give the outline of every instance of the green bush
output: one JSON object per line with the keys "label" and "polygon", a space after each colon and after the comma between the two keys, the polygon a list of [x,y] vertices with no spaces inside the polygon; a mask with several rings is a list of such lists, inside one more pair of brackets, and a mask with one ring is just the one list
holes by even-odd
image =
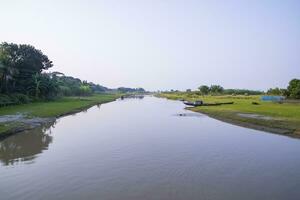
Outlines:
{"label": "green bush", "polygon": [[5,106],[14,104],[14,101],[13,103],[8,95],[0,94],[0,106]]}
{"label": "green bush", "polygon": [[15,93],[10,96],[13,96],[18,100],[16,101],[20,103],[18,104],[24,104],[29,103],[33,100],[31,98],[24,94],[19,93]]}
{"label": "green bush", "polygon": [[15,94],[11,94],[7,97],[9,97],[11,104],[16,105],[17,104],[21,104],[21,103],[17,97],[18,96],[13,95]]}
{"label": "green bush", "polygon": [[28,103],[32,101],[28,96],[20,93],[13,93],[15,94],[7,95],[1,94],[0,97],[0,106],[7,106],[12,105],[23,104]]}

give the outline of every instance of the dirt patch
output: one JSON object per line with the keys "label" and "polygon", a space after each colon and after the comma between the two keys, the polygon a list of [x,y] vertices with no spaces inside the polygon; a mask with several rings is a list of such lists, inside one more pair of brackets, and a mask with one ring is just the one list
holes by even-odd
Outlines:
{"label": "dirt patch", "polygon": [[250,118],[256,119],[269,120],[274,120],[274,118],[267,116],[256,114],[241,113],[236,114],[241,117]]}
{"label": "dirt patch", "polygon": [[17,114],[15,115],[8,115],[0,116],[0,124],[13,123],[20,123],[33,126],[38,125],[40,125],[47,122],[52,121],[53,121],[53,118],[41,118],[37,117],[33,118],[27,118],[26,115],[22,114]]}
{"label": "dirt patch", "polygon": [[8,115],[0,116],[0,123],[5,123],[12,122],[20,120],[24,118],[24,115],[22,114],[18,114],[14,115]]}
{"label": "dirt patch", "polygon": [[20,113],[18,114],[12,115],[8,115],[0,116],[0,125],[2,125],[9,128],[8,130],[3,132],[0,134],[0,138],[5,137],[6,137],[15,133],[20,132],[27,130],[29,130],[43,125],[46,124],[55,122],[55,118],[41,118],[37,117],[33,118],[26,118],[28,117],[24,114]]}

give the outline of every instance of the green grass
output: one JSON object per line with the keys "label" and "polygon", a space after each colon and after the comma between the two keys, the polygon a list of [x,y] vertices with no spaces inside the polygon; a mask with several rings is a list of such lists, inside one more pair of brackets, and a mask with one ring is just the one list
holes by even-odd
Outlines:
{"label": "green grass", "polygon": [[19,113],[23,113],[31,117],[56,117],[62,115],[91,106],[97,104],[108,102],[115,100],[119,96],[110,94],[104,94],[102,95],[96,95],[89,97],[65,97],[61,99],[55,101],[43,102],[39,102],[27,104],[12,106],[4,107],[0,108],[0,115],[11,115]]}
{"label": "green grass", "polygon": [[8,131],[11,127],[10,125],[6,124],[0,124],[0,135],[3,131],[4,132]]}
{"label": "green grass", "polygon": [[[191,110],[207,114],[212,117],[225,121],[246,126],[251,127],[251,125],[256,125],[264,127],[267,131],[269,127],[270,128],[285,129],[289,133],[299,134],[300,126],[300,103],[285,103],[281,104],[273,102],[260,101],[260,96],[242,96],[244,95],[236,96],[202,96],[194,94],[182,93],[165,93],[160,95],[160,96],[175,100],[178,99],[183,99],[191,101],[202,100],[206,103],[231,102],[233,100],[234,104],[217,106],[202,106],[189,109]],[[237,114],[242,113],[256,114],[265,116],[272,117],[272,120],[257,119],[242,117]],[[256,102],[260,105],[253,105],[252,102]]]}
{"label": "green grass", "polygon": [[[12,115],[16,114],[21,113],[25,115],[29,118],[38,117],[46,118],[51,117],[58,117],[67,114],[77,112],[94,105],[108,102],[112,101],[119,97],[119,95],[111,94],[101,94],[88,97],[65,97],[61,99],[55,101],[43,102],[39,102],[27,104],[13,106],[9,106],[0,108],[0,116],[7,115]],[[10,123],[0,123],[0,136],[5,134],[9,131],[21,125],[16,122]]]}

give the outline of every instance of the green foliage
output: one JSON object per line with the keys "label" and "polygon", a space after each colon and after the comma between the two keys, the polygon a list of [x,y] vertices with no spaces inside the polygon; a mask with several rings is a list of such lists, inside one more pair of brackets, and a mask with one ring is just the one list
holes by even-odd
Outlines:
{"label": "green foliage", "polygon": [[199,90],[202,95],[206,95],[210,94],[214,95],[218,94],[219,95],[223,94],[230,95],[246,95],[244,94],[253,95],[259,95],[264,93],[261,91],[252,90],[242,89],[224,89],[222,86],[218,85],[212,85],[209,87],[205,85],[201,85],[203,86],[198,87]]}
{"label": "green foliage", "polygon": [[73,94],[70,87],[62,85],[59,86],[59,91],[61,96],[71,96]]}
{"label": "green foliage", "polygon": [[18,93],[14,93],[14,94],[7,95],[3,94],[0,94],[0,107],[5,106],[12,105],[25,104],[31,102],[32,100],[26,95]]}
{"label": "green foliage", "polygon": [[80,96],[90,96],[92,93],[92,91],[89,85],[81,85],[79,88],[80,92]]}
{"label": "green foliage", "polygon": [[204,85],[203,85],[198,88],[202,95],[206,95],[210,92],[210,88],[208,86]]}
{"label": "green foliage", "polygon": [[[65,75],[59,72],[47,73],[43,71],[52,67],[53,65],[46,55],[44,55],[41,51],[30,45],[19,45],[5,42],[0,45],[0,106],[30,102],[31,97],[36,100],[51,100],[61,96],[88,96],[94,93],[103,93],[109,91],[109,89],[100,85],[85,81],[81,81],[80,79]],[[139,90],[138,88],[133,90]],[[16,94],[18,95],[11,95]]]}
{"label": "green foliage", "polygon": [[289,83],[289,85],[287,89],[287,93],[289,97],[297,99],[300,99],[300,80],[298,79],[292,79]]}
{"label": "green foliage", "polygon": [[14,104],[13,100],[12,102],[9,96],[7,95],[1,94],[0,97],[0,106],[5,106]]}
{"label": "green foliage", "polygon": [[130,88],[124,87],[121,87],[117,88],[117,92],[118,91],[122,93],[145,93],[146,91],[142,88]]}
{"label": "green foliage", "polygon": [[98,93],[102,93],[108,91],[109,89],[105,87],[98,84],[95,84],[91,82],[89,83],[88,84],[93,92]]}
{"label": "green foliage", "polygon": [[253,90],[241,89],[224,89],[223,94],[230,95],[246,95],[244,94],[253,95],[260,95],[264,93],[265,92]]}
{"label": "green foliage", "polygon": [[224,89],[222,86],[218,85],[211,85],[210,90],[211,93],[214,94],[223,94],[221,93],[225,90]]}
{"label": "green foliage", "polygon": [[30,84],[30,81],[33,75],[41,72],[52,67],[52,61],[50,61],[46,55],[45,55],[39,50],[30,45],[24,45],[10,44],[5,42],[0,45],[0,51],[1,73],[0,79],[1,83],[1,92],[4,93],[20,92],[24,93]]}
{"label": "green foliage", "polygon": [[14,96],[14,98],[16,98],[19,103],[20,104],[24,104],[32,102],[32,99],[26,95],[20,93],[16,93],[9,96]]}
{"label": "green foliage", "polygon": [[268,95],[274,95],[283,96],[287,96],[287,90],[285,89],[281,89],[277,87],[275,88],[270,88],[267,92]]}

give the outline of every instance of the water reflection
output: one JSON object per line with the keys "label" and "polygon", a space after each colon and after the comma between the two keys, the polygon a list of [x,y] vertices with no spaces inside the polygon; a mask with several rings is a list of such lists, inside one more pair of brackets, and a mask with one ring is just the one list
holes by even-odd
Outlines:
{"label": "water reflection", "polygon": [[121,100],[128,99],[143,99],[144,97],[144,95],[139,95],[135,94],[133,95],[124,95],[120,97]]}
{"label": "water reflection", "polygon": [[210,200],[263,200],[267,199],[278,200],[286,199],[291,200],[298,200],[300,195],[298,188],[300,184],[300,158],[300,140],[280,136],[243,128],[224,123],[184,109],[182,102],[172,101],[146,96],[143,100],[137,99],[128,99],[102,104],[100,110],[96,107],[90,108],[88,112],[60,118],[54,128],[46,128],[12,136],[0,142],[0,200],[28,199],[33,200],[50,200],[54,199],[73,200],[87,199],[92,200],[102,199],[109,200],[153,200],[157,199],[172,200],[180,200],[184,199],[193,200],[205,199]]}
{"label": "water reflection", "polygon": [[0,162],[4,165],[12,165],[16,164],[20,162],[30,163],[34,161],[38,154],[40,154],[43,150],[48,149],[49,144],[52,143],[53,139],[51,135],[51,127],[54,127],[55,123],[50,123],[52,124],[47,124],[43,126],[30,131],[26,131],[22,133],[17,134],[0,141]]}

